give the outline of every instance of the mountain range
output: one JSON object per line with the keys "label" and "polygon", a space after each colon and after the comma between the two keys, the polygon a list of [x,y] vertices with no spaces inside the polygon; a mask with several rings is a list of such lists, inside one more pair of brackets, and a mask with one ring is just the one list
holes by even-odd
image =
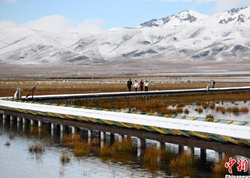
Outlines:
{"label": "mountain range", "polygon": [[132,61],[149,61],[154,62],[155,60],[162,61],[227,61],[250,60],[250,7],[245,8],[236,8],[220,13],[209,16],[201,14],[191,10],[185,10],[176,15],[172,15],[161,19],[155,19],[142,23],[138,26],[133,28],[116,28],[94,34],[67,33],[65,32],[50,32],[34,30],[22,27],[8,28],[4,28],[0,29],[0,64],[44,64],[48,65],[57,64],[90,65],[97,65],[105,63],[128,63]]}

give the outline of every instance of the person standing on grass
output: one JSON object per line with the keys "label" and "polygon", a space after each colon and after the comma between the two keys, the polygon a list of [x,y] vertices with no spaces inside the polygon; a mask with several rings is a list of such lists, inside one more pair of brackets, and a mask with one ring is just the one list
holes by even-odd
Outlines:
{"label": "person standing on grass", "polygon": [[146,79],[145,84],[145,92],[148,91],[148,81]]}
{"label": "person standing on grass", "polygon": [[211,81],[212,88],[214,88],[215,82],[216,81],[212,80]]}
{"label": "person standing on grass", "polygon": [[135,80],[134,86],[136,93],[137,91],[137,87],[138,89],[139,85],[137,81],[138,80]]}
{"label": "person standing on grass", "polygon": [[140,84],[141,91],[143,91],[143,87],[144,83],[142,79],[141,80],[139,84]]}
{"label": "person standing on grass", "polygon": [[131,78],[129,78],[129,80],[127,82],[128,91],[131,92],[131,88],[132,84]]}

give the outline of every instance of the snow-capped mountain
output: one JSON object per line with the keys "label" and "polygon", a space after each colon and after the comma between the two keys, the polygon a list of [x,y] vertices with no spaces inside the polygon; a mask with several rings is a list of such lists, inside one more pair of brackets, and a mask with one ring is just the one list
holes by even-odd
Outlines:
{"label": "snow-capped mountain", "polygon": [[165,25],[170,26],[175,26],[186,25],[192,23],[197,22],[207,17],[207,15],[200,14],[194,11],[190,10],[184,10],[177,15],[173,15],[160,19],[153,19],[149,21],[145,22],[140,25],[142,27],[161,27]]}
{"label": "snow-capped mountain", "polygon": [[183,11],[176,15],[169,16],[161,19],[154,19],[143,23],[137,27],[133,28],[127,28],[113,29],[95,34],[64,33],[60,32],[55,33],[35,30],[20,27],[0,29],[0,63],[3,64],[66,64],[74,64],[93,65],[108,62],[124,63],[128,61],[139,60],[145,60],[150,61],[159,60],[163,61],[176,60],[208,60],[221,61],[250,59],[250,7],[245,8],[234,9],[210,16],[205,15],[189,10]]}

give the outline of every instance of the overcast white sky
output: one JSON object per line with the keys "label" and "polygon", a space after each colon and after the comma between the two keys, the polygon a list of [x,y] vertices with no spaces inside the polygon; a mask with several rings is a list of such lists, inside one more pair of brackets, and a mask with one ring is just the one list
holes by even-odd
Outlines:
{"label": "overcast white sky", "polygon": [[186,9],[190,9],[206,15],[210,15],[233,8],[250,6],[250,0],[90,0],[45,0],[41,1],[27,0],[0,0],[0,28],[19,26],[25,26],[34,29],[51,31],[84,32],[90,32],[94,33],[103,30],[107,30],[112,28],[127,27],[135,27],[148,20],[161,18],[178,13]]}

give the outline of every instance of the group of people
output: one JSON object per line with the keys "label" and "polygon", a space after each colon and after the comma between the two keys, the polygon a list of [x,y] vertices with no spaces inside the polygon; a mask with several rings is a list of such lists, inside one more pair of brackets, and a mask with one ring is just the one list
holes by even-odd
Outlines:
{"label": "group of people", "polygon": [[133,86],[135,88],[135,91],[137,91],[137,90],[140,86],[140,90],[143,91],[143,87],[145,86],[145,91],[148,91],[148,85],[149,85],[147,80],[144,82],[142,78],[140,82],[139,82],[136,80],[135,79],[134,86],[133,83],[131,80],[131,78],[129,78],[129,80],[127,82],[128,91],[130,92],[131,90],[132,84]]}
{"label": "group of people", "polygon": [[[148,86],[149,84],[147,80],[144,82],[142,78],[140,82],[139,82],[136,80],[135,79],[134,86],[132,81],[130,77],[129,80],[127,82],[128,91],[131,92],[132,84],[134,88],[135,88],[136,93],[137,91],[137,90],[140,86],[140,91],[143,91],[143,87],[145,86],[145,91],[148,91]],[[215,81],[213,80],[211,80],[211,85],[213,89],[215,85]],[[210,88],[210,84],[208,84],[206,88],[207,92]],[[152,83],[151,85],[153,85]]]}

